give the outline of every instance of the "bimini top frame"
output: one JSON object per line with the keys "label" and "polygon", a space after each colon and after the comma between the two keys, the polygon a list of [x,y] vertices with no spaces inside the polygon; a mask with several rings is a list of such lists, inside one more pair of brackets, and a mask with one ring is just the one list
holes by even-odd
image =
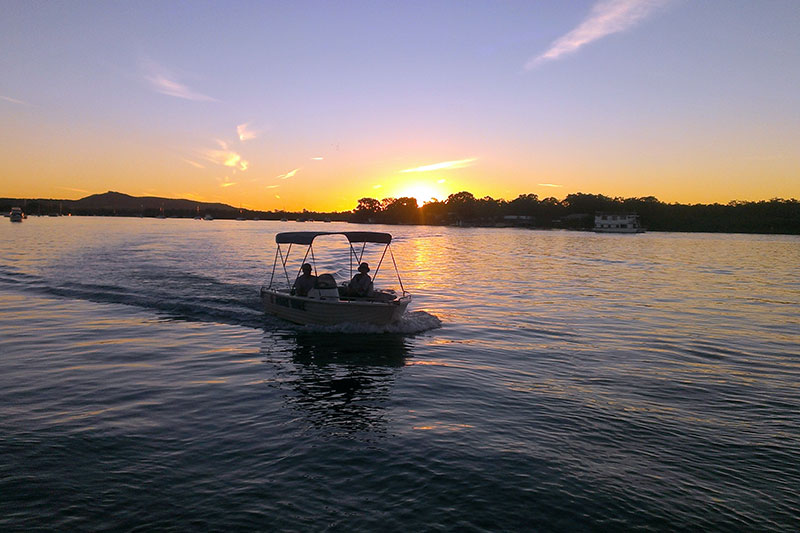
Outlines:
{"label": "bimini top frame", "polygon": [[296,244],[311,245],[314,239],[319,236],[332,235],[344,235],[350,243],[372,243],[389,244],[392,239],[391,234],[378,232],[357,231],[347,232],[321,232],[304,231],[300,232],[290,232],[278,233],[275,238],[277,244]]}
{"label": "bimini top frame", "polygon": [[[272,288],[276,269],[279,259],[283,268],[287,284],[290,288],[292,284],[286,268],[293,243],[308,246],[301,265],[305,263],[310,253],[316,276],[316,267],[313,249],[313,242],[318,236],[342,235],[347,238],[351,252],[350,257],[350,277],[353,273],[353,260],[357,264],[361,264],[367,243],[385,244],[382,255],[373,275],[373,281],[377,276],[387,251],[389,252],[403,295],[407,294],[404,288],[390,245],[392,238],[391,234],[379,232],[360,231],[338,232],[325,232],[303,231],[299,232],[284,232],[276,234],[275,239],[277,248],[268,290]],[[285,256],[281,247],[282,244],[289,244]],[[362,244],[360,251],[355,250],[354,243]],[[298,269],[298,276],[302,270]]]}

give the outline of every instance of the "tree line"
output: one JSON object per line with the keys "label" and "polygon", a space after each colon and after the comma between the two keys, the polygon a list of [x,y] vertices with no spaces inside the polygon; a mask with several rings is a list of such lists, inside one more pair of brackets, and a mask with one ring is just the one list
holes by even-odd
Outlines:
{"label": "tree line", "polygon": [[652,196],[636,198],[609,197],[597,194],[573,193],[560,200],[554,197],[540,198],[535,194],[523,194],[510,201],[489,197],[477,198],[467,191],[452,194],[445,200],[426,203],[420,206],[414,197],[376,199],[367,197],[359,199],[350,221],[364,223],[487,226],[501,226],[516,225],[543,228],[591,229],[594,225],[594,214],[599,213],[634,213],[639,215],[643,226],[649,230],[667,231],[800,234],[800,202],[796,199],[776,199],[755,202],[733,201],[726,204],[691,204],[665,203]]}
{"label": "tree line", "polygon": [[[89,204],[90,197],[80,200],[26,199],[0,198],[0,212],[8,212],[12,206],[20,206],[29,214],[61,214],[111,216],[169,216],[188,217],[209,214],[216,218],[259,218],[263,220],[327,220],[363,223],[483,226],[521,226],[543,228],[592,229],[596,213],[635,213],[639,215],[643,226],[652,231],[800,234],[800,202],[796,199],[776,199],[755,202],[733,201],[726,204],[692,204],[664,203],[654,197],[626,198],[580,193],[569,194],[562,200],[552,197],[540,198],[535,194],[523,194],[510,201],[489,197],[477,198],[468,191],[451,194],[447,199],[418,205],[417,199],[411,197],[375,199],[362,197],[353,211],[321,212],[254,211],[225,205],[160,198],[138,198],[111,192],[101,195]],[[117,197],[127,197],[127,203],[121,203]]]}

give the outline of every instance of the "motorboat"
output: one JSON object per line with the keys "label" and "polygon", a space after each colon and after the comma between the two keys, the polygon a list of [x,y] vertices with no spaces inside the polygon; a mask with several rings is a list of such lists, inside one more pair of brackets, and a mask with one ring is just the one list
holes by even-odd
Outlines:
{"label": "motorboat", "polygon": [[19,207],[12,207],[9,217],[11,222],[22,222],[24,215],[23,210]]}
{"label": "motorboat", "polygon": [[[328,232],[301,231],[278,233],[275,238],[277,246],[269,283],[261,287],[260,295],[266,313],[300,324],[334,325],[345,323],[362,323],[385,325],[398,321],[405,312],[413,297],[405,291],[390,244],[393,237],[387,233],[363,231]],[[354,265],[362,265],[369,244],[370,257],[380,255],[372,277],[373,282],[378,277],[385,258],[391,257],[401,294],[392,289],[378,290],[373,288],[366,296],[355,296],[349,290],[347,284],[352,277]],[[335,272],[316,273],[317,264],[331,265],[318,260],[314,250],[315,239],[331,236],[344,236],[349,246],[348,258],[350,275],[347,280],[337,285]],[[306,296],[299,295],[293,288],[301,270],[298,265],[295,276],[289,275],[289,258],[294,245],[305,246],[305,254],[299,265],[309,262],[314,269],[317,280]]]}

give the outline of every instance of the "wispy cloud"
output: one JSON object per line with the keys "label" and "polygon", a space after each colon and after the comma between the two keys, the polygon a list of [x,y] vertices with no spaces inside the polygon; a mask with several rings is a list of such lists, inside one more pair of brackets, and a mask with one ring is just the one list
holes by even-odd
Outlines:
{"label": "wispy cloud", "polygon": [[152,89],[158,93],[194,101],[218,101],[209,96],[193,90],[179,81],[177,77],[164,68],[151,61],[142,61],[141,66],[144,80],[150,85]]}
{"label": "wispy cloud", "polygon": [[258,132],[250,129],[248,122],[243,124],[237,125],[237,133],[239,140],[243,142],[257,138]]}
{"label": "wispy cloud", "polygon": [[316,157],[312,157],[311,159],[316,161],[320,161],[324,160],[324,157],[318,156]]}
{"label": "wispy cloud", "polygon": [[179,198],[183,198],[196,201],[204,201],[204,197],[196,193],[192,192],[183,192],[185,193],[180,193],[176,195]]}
{"label": "wispy cloud", "polygon": [[232,182],[228,176],[223,177],[225,178],[217,178],[220,183],[220,187],[225,188],[236,185],[236,182]]}
{"label": "wispy cloud", "polygon": [[55,187],[59,189],[76,192],[88,194],[91,194],[91,191],[86,190],[77,188],[66,187],[60,186]]}
{"label": "wispy cloud", "polygon": [[563,187],[563,185],[557,184],[543,183],[539,183],[538,186],[546,187],[557,188]]}
{"label": "wispy cloud", "polygon": [[300,168],[296,168],[284,174],[280,175],[275,178],[279,179],[284,180],[291,178],[297,174],[300,170]]}
{"label": "wispy cloud", "polygon": [[440,170],[449,170],[463,168],[471,166],[478,159],[474,158],[444,162],[426,165],[400,171],[401,173],[420,172],[426,172]]}
{"label": "wispy cloud", "polygon": [[377,184],[372,187],[374,189],[378,189],[382,188],[382,185],[381,184]]}
{"label": "wispy cloud", "polygon": [[264,188],[269,189],[279,188],[281,186],[279,185],[268,185]]}
{"label": "wispy cloud", "polygon": [[205,168],[202,164],[198,163],[195,161],[187,159],[182,159],[184,162],[188,164],[197,168]]}
{"label": "wispy cloud", "polygon": [[436,183],[441,184],[446,182],[446,179],[440,179],[436,181],[438,182]]}
{"label": "wispy cloud", "polygon": [[587,18],[573,30],[553,42],[548,50],[541,54],[532,58],[525,64],[524,69],[530,70],[545,62],[555,60],[563,56],[574,52],[585,45],[609,35],[627,30],[646,18],[671,0],[602,0],[594,5]]}
{"label": "wispy cloud", "polygon": [[244,160],[241,155],[233,151],[222,148],[222,150],[207,150],[204,155],[207,160],[212,163],[236,169],[242,171],[246,171],[249,165],[248,161]]}
{"label": "wispy cloud", "polygon": [[25,106],[32,105],[27,102],[14,98],[2,95],[0,95],[0,100],[2,100],[19,105],[27,105]]}

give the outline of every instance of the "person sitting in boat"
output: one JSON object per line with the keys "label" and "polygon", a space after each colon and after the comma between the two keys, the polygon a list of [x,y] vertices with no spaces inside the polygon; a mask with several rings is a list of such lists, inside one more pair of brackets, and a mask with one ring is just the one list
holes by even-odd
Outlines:
{"label": "person sitting in boat", "polygon": [[301,268],[302,274],[296,278],[292,289],[292,293],[301,296],[307,296],[310,290],[314,288],[317,280],[317,277],[311,274],[312,270],[312,266],[308,263],[304,263]]}
{"label": "person sitting in boat", "polygon": [[368,263],[364,262],[359,265],[357,273],[348,284],[348,292],[350,296],[354,296],[363,297],[370,296],[374,293],[372,280],[368,274],[370,270]]}

